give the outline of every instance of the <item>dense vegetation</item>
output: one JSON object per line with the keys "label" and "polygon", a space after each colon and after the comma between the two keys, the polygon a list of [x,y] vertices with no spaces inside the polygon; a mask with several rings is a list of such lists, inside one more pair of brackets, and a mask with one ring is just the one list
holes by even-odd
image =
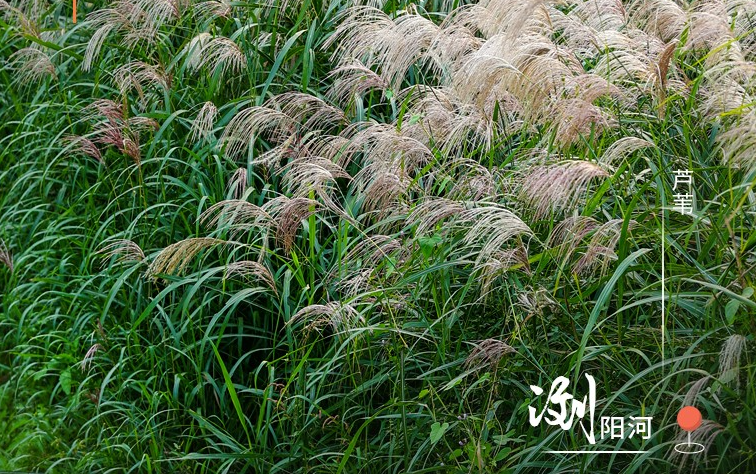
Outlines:
{"label": "dense vegetation", "polygon": [[[80,2],[75,25],[69,0],[0,0],[0,469],[58,472],[413,472],[756,472],[756,366],[748,354],[755,330],[756,200],[756,0],[574,0],[388,1],[308,0],[262,3],[222,0],[129,0]],[[597,380],[596,416],[653,416],[651,438],[600,439],[590,447],[580,430],[528,424],[528,404],[544,408],[529,386],[548,387],[559,375],[571,378],[578,399],[586,391],[585,373]],[[674,422],[678,409],[693,404],[703,412],[703,425],[691,435],[707,449],[700,455],[679,455],[672,447],[686,436]],[[690,215],[675,209],[675,171],[692,171],[695,206]],[[644,454],[552,454],[548,450],[644,450]]]}

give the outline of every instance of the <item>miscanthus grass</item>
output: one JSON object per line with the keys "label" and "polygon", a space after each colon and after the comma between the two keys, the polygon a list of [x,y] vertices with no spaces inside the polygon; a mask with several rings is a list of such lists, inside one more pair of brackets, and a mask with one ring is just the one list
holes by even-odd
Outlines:
{"label": "miscanthus grass", "polygon": [[[65,1],[0,1],[0,469],[45,472],[377,472],[756,472],[756,369],[754,365],[756,233],[755,1],[661,0],[299,1],[250,3],[221,0],[131,0],[80,2],[76,26]],[[653,417],[651,439],[601,440],[594,449],[645,450],[644,455],[554,455],[546,451],[585,449],[581,432],[528,424],[528,404],[543,407],[530,389],[568,375],[580,391],[583,373],[597,380],[597,415]],[[683,457],[672,448],[687,437],[675,424],[676,410],[692,403],[705,419],[691,439],[706,446],[696,458]],[[695,207],[690,215],[675,210],[674,170],[691,171]]]}

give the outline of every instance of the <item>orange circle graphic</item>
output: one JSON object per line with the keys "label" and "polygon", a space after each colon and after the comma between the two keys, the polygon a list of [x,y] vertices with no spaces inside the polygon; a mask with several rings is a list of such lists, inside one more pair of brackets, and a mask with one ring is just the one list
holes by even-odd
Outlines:
{"label": "orange circle graphic", "polygon": [[677,423],[685,431],[691,432],[700,427],[702,420],[702,414],[698,409],[692,406],[686,406],[680,410],[677,416]]}

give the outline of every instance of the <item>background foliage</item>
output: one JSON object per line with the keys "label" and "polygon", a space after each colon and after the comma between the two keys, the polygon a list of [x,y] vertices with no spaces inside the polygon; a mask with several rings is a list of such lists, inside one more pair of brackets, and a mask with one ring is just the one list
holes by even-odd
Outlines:
{"label": "background foliage", "polygon": [[[307,0],[263,4],[243,1],[133,0],[81,2],[75,26],[67,2],[0,1],[0,469],[76,472],[584,472],[756,472],[756,367],[747,353],[754,334],[754,172],[754,2],[657,0],[536,2],[485,0],[481,3],[388,1],[369,5]],[[545,451],[585,448],[581,433],[527,424],[532,385],[547,387],[558,375],[571,377],[580,395],[585,372],[597,379],[597,416],[653,416],[652,439],[600,440],[595,449],[645,450],[641,455],[554,455]],[[680,458],[671,448],[684,436],[674,423],[677,410],[688,403],[699,407],[706,421],[693,437],[707,447],[705,454]],[[693,171],[696,208],[692,216],[674,211],[673,170]]]}

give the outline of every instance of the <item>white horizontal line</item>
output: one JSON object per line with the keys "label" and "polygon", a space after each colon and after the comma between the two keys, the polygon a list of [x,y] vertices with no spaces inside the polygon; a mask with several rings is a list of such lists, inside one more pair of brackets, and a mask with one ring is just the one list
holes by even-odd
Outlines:
{"label": "white horizontal line", "polygon": [[647,451],[634,451],[612,450],[607,450],[603,451],[601,450],[597,451],[589,450],[581,450],[577,451],[547,451],[547,453],[554,454],[636,454],[647,453]]}

